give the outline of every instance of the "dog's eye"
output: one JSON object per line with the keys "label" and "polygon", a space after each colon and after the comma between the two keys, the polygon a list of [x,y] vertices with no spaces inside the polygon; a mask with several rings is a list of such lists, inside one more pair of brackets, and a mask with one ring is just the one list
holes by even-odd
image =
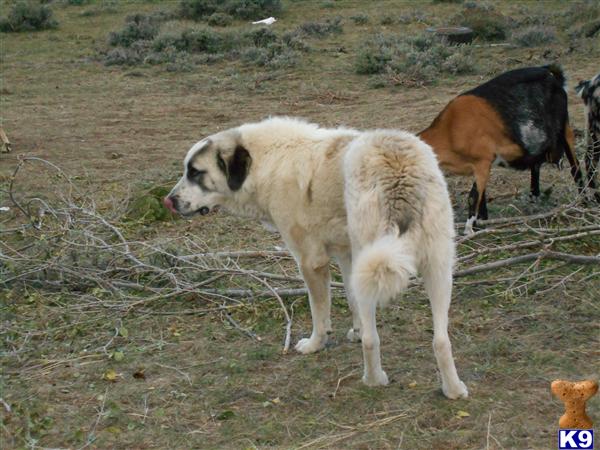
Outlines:
{"label": "dog's eye", "polygon": [[198,170],[191,166],[187,168],[189,169],[188,170],[187,174],[189,178],[196,178],[201,175],[205,174],[206,172],[202,170]]}

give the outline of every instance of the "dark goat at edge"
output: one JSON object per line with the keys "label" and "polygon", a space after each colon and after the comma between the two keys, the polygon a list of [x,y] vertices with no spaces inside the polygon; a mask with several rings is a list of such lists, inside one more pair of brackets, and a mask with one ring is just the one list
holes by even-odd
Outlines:
{"label": "dark goat at edge", "polygon": [[465,226],[465,234],[471,234],[477,218],[486,220],[488,216],[485,192],[493,164],[531,172],[531,195],[534,200],[540,196],[539,179],[541,165],[545,162],[557,164],[565,154],[570,164],[572,176],[582,192],[583,182],[580,167],[574,151],[574,133],[569,125],[564,73],[559,66],[551,65],[512,70],[454,98],[434,120],[430,126],[419,134],[420,138],[431,145],[437,155],[441,168],[447,173],[466,176],[475,175],[475,180],[469,195],[469,216]]}

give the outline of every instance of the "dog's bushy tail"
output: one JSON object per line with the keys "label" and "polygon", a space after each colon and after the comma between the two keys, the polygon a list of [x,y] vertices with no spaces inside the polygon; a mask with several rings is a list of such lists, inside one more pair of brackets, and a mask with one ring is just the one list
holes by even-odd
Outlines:
{"label": "dog's bushy tail", "polygon": [[416,267],[414,254],[405,235],[399,236],[385,235],[364,247],[358,254],[354,264],[352,279],[352,288],[359,299],[370,299],[380,306],[384,306],[392,299],[399,295],[408,285],[410,277],[416,274]]}

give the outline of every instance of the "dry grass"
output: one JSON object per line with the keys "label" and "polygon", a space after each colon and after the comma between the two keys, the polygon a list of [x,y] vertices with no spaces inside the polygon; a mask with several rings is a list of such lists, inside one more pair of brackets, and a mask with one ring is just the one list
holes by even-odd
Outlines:
{"label": "dry grass", "polygon": [[[471,398],[451,403],[440,394],[431,347],[429,304],[418,284],[381,316],[382,360],[393,383],[385,389],[370,389],[360,384],[361,348],[345,341],[344,332],[351,325],[344,297],[334,299],[332,343],[316,355],[281,354],[287,321],[276,298],[232,299],[231,308],[214,311],[212,302],[197,294],[176,296],[128,310],[84,301],[72,287],[52,290],[40,283],[0,285],[2,348],[0,390],[0,430],[3,448],[415,448],[554,448],[557,420],[563,408],[549,393],[549,382],[555,378],[598,377],[600,275],[596,266],[578,266],[553,259],[527,262],[457,279],[451,312],[451,331],[458,369],[470,389]],[[299,115],[326,125],[344,125],[362,128],[388,126],[420,131],[454,95],[505,69],[545,63],[551,50],[574,82],[596,73],[599,48],[590,44],[568,51],[568,38],[557,25],[558,42],[538,49],[482,46],[472,49],[481,74],[439,79],[434,87],[409,89],[402,87],[370,88],[367,77],[353,73],[354,56],[366,34],[379,32],[382,11],[398,19],[414,13],[414,4],[388,1],[368,3],[345,0],[327,3],[285,2],[283,15],[274,26],[278,33],[294,30],[302,24],[342,16],[344,31],[315,41],[299,67],[272,72],[225,60],[193,72],[169,73],[163,67],[107,68],[95,60],[109,30],[119,29],[127,13],[150,13],[161,6],[152,2],[118,3],[110,14],[81,15],[96,5],[54,6],[59,29],[31,34],[2,35],[0,119],[13,145],[13,154],[0,156],[0,207],[8,203],[5,191],[20,153],[43,158],[61,166],[81,193],[76,202],[93,202],[97,211],[123,230],[126,240],[140,242],[189,242],[205,251],[274,250],[282,243],[253,222],[221,215],[186,221],[143,222],[122,221],[126,199],[137,198],[148,186],[166,185],[179,174],[182,157],[189,145],[208,133],[273,114]],[[498,170],[490,183],[490,217],[496,218],[547,212],[576,198],[574,185],[567,171],[542,170],[542,187],[553,186],[552,195],[538,206],[526,202],[527,174]],[[536,231],[522,229],[517,233],[488,233],[462,243],[459,249],[465,267],[514,256],[514,251],[502,247],[538,238]],[[64,192],[64,181],[32,164],[18,181],[19,195],[56,201],[51,192]],[[299,275],[288,257],[235,260],[242,269],[275,273],[293,279]],[[310,331],[310,317],[305,296],[283,298],[292,320],[292,343]],[[592,256],[600,251],[597,236],[584,236],[579,239],[554,242],[550,250]],[[579,213],[531,225],[534,229],[550,228],[552,237],[576,232],[557,229],[592,225]],[[424,4],[422,14],[435,25],[461,11],[461,4]],[[449,179],[458,221],[463,221],[469,180]],[[267,290],[252,278],[229,274],[218,281],[218,288]],[[416,19],[387,21],[386,33],[418,34],[426,25]],[[42,245],[42,235],[28,232],[18,242],[2,240],[12,246]],[[570,95],[570,112],[576,128],[584,127],[579,100]],[[525,5],[509,2],[497,6],[504,15],[518,19]],[[598,421],[600,409],[598,397],[589,402],[589,414]],[[24,217],[0,216],[0,230]],[[364,14],[372,20],[356,26],[350,17]],[[529,14],[542,14],[550,7],[531,4]],[[289,281],[276,280],[274,285],[301,287]],[[519,252],[542,250],[547,242]],[[237,30],[247,26],[237,22],[227,29]]]}

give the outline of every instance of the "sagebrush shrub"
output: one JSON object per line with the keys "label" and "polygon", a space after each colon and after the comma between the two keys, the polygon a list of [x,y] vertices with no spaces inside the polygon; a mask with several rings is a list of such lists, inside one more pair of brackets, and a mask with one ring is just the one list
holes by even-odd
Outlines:
{"label": "sagebrush shrub", "polygon": [[571,1],[566,12],[560,15],[558,20],[561,25],[568,27],[568,33],[571,38],[579,38],[584,37],[589,38],[597,36],[600,32],[600,3],[596,0]]}
{"label": "sagebrush shrub", "polygon": [[57,27],[58,23],[53,17],[53,12],[49,7],[33,1],[20,1],[14,4],[7,17],[0,18],[0,31],[5,32],[38,31],[37,30],[53,29]]}
{"label": "sagebrush shrub", "polygon": [[254,19],[252,20],[262,19],[271,16],[278,15],[282,12],[281,0],[225,0],[223,7],[223,11],[234,17],[242,19]]}
{"label": "sagebrush shrub", "polygon": [[341,16],[340,18],[339,16],[332,19],[327,19],[323,22],[306,22],[300,25],[295,31],[297,33],[303,35],[314,37],[322,38],[332,34],[337,34],[342,33],[343,29]]}
{"label": "sagebrush shrub", "polygon": [[200,20],[217,12],[219,6],[222,2],[218,0],[180,0],[178,10],[180,17],[195,20]]}
{"label": "sagebrush shrub", "polygon": [[178,10],[181,17],[194,20],[202,20],[216,13],[225,13],[235,18],[242,19],[261,19],[270,16],[279,14],[282,9],[281,4],[281,0],[186,0],[180,0]]}
{"label": "sagebrush shrub", "polygon": [[454,25],[470,27],[473,30],[475,37],[489,41],[502,40],[507,37],[509,26],[509,19],[499,12],[491,5],[484,3],[466,2],[463,10],[451,19],[451,23]]}
{"label": "sagebrush shrub", "polygon": [[224,13],[214,13],[207,18],[207,23],[212,26],[216,26],[225,27],[231,25],[233,21],[233,17],[228,14]]}
{"label": "sagebrush shrub", "polygon": [[261,27],[256,29],[252,30],[245,35],[245,37],[251,40],[253,44],[257,47],[264,47],[268,45],[277,41],[279,37],[270,29],[265,27]]}
{"label": "sagebrush shrub", "polygon": [[473,72],[475,68],[469,49],[465,46],[449,46],[427,35],[408,38],[400,38],[393,36],[387,36],[379,34],[372,37],[364,43],[357,54],[355,62],[355,71],[360,74],[380,74],[387,80],[394,84],[420,85],[432,83],[440,73],[460,74]]}
{"label": "sagebrush shrub", "polygon": [[544,45],[556,42],[557,38],[555,31],[552,29],[544,26],[534,25],[535,26],[530,26],[514,32],[512,36],[513,42],[522,47],[532,47]]}
{"label": "sagebrush shrub", "polygon": [[134,42],[142,40],[152,40],[158,35],[162,18],[143,14],[136,14],[127,17],[125,25],[122,30],[109,33],[108,42],[111,46],[118,46],[127,47],[131,46]]}
{"label": "sagebrush shrub", "polygon": [[355,24],[359,25],[363,25],[368,23],[369,22],[369,18],[367,15],[363,14],[358,14],[350,17],[350,18]]}

